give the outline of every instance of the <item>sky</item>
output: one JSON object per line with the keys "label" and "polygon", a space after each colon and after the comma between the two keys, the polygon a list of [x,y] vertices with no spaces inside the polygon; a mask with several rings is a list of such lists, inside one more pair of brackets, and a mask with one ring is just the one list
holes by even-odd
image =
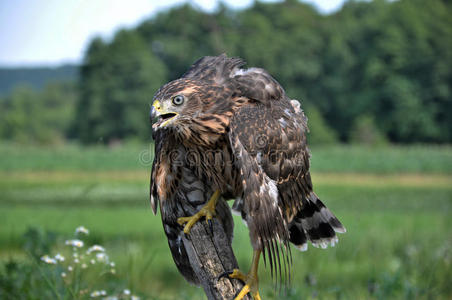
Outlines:
{"label": "sky", "polygon": [[[167,8],[187,2],[206,11],[213,11],[218,4],[218,0],[94,0],[0,0],[0,66],[7,67],[40,66],[56,66],[67,63],[80,63],[90,41],[94,36],[111,37],[119,28],[132,28],[144,20]],[[330,13],[340,8],[344,0],[304,0],[304,2],[310,3],[317,7],[322,13]],[[254,0],[222,0],[230,7],[239,9],[249,7]],[[260,0],[266,2],[277,1],[279,0]]]}

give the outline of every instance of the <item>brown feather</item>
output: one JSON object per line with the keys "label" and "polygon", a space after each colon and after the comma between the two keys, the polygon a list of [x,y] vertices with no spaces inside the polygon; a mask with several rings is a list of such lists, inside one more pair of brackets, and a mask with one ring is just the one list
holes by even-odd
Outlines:
{"label": "brown feather", "polygon": [[183,153],[180,165],[188,167],[196,178],[211,190],[220,189],[223,195],[229,195],[236,198],[232,209],[237,210],[248,225],[253,248],[264,250],[264,261],[269,261],[271,272],[276,277],[290,278],[291,253],[288,242],[292,242],[298,247],[303,247],[308,240],[323,247],[326,242],[335,242],[335,232],[345,231],[342,225],[314,194],[309,169],[310,153],[306,143],[307,121],[298,101],[289,99],[280,84],[264,70],[259,68],[239,69],[245,63],[240,59],[221,56],[205,57],[195,62],[182,77],[163,86],[153,97],[171,108],[171,99],[176,95],[183,95],[186,100],[182,107],[176,108],[178,116],[167,128],[157,129],[156,156],[153,167],[151,185],[151,199],[153,210],[158,206],[153,199],[158,197],[164,225],[174,220],[173,212],[180,217],[174,198],[184,184],[184,179],[175,180],[181,168],[164,161],[176,148]]}

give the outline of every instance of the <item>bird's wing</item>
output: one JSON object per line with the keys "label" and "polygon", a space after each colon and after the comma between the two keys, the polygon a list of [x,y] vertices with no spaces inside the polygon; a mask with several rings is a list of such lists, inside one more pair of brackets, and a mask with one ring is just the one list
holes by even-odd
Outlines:
{"label": "bird's wing", "polygon": [[278,204],[279,198],[276,182],[270,178],[264,171],[259,161],[260,153],[254,152],[250,145],[254,143],[254,138],[253,131],[258,125],[255,119],[248,118],[247,113],[258,112],[244,109],[241,109],[232,120],[229,135],[232,150],[234,154],[236,167],[239,169],[243,187],[243,195],[235,201],[233,209],[241,214],[249,229],[251,242],[254,249],[263,249],[265,254],[267,250],[272,274],[276,266],[276,259],[280,264],[279,253],[274,250],[279,248],[277,242],[282,241],[287,246],[288,236],[287,223]]}
{"label": "bird's wing", "polygon": [[218,56],[206,56],[201,58],[197,61],[183,74],[182,78],[194,79],[202,82],[214,85],[220,86],[224,84],[230,77],[235,71],[239,70],[239,66],[240,67],[245,64],[243,60],[239,58],[229,58],[224,54]]}
{"label": "bird's wing", "polygon": [[[232,148],[240,168],[250,168],[252,172],[244,172],[245,175],[260,173],[271,182],[275,184],[278,190],[277,199],[278,206],[283,210],[284,219],[290,222],[293,215],[301,208],[303,196],[308,194],[313,190],[309,170],[309,150],[307,149],[305,131],[307,130],[304,115],[297,115],[289,103],[285,103],[284,107],[267,107],[263,105],[249,105],[239,108],[231,121],[229,134]],[[236,205],[241,205],[239,201]]]}
{"label": "bird's wing", "polygon": [[[297,176],[301,178],[307,171],[308,154],[305,146],[304,123],[296,123],[293,118],[294,110],[289,101],[285,101],[277,105],[249,104],[237,109],[231,121],[229,135],[231,145],[236,161],[236,165],[240,171],[243,185],[243,196],[235,202],[233,208],[241,213],[249,228],[252,242],[254,247],[263,246],[267,251],[272,269],[281,270],[281,262],[277,242],[287,246],[290,239],[288,228],[288,224],[302,204],[301,199],[300,183],[293,179]],[[289,248],[283,247],[284,257],[283,262],[289,262],[290,255]],[[311,187],[310,178],[306,177],[307,188]],[[287,190],[280,189],[283,184]],[[298,122],[304,122],[301,118]]]}
{"label": "bird's wing", "polygon": [[[231,120],[229,133],[230,141],[242,179],[244,192],[243,197],[236,200],[233,208],[241,213],[250,228],[251,240],[267,248],[267,252],[277,268],[281,269],[278,250],[273,241],[278,241],[285,245],[290,241],[289,224],[306,201],[306,196],[313,190],[309,170],[309,151],[306,145],[307,120],[297,101],[288,99],[282,87],[265,70],[257,68],[235,70],[231,75],[231,81],[235,89],[236,98],[231,101],[238,103],[234,109],[234,114]],[[286,252],[286,258],[282,261],[289,261],[290,252]]]}
{"label": "bird's wing", "polygon": [[301,208],[305,196],[312,192],[312,184],[309,171],[309,162],[310,154],[306,144],[307,120],[297,100],[290,100],[279,83],[264,69],[256,68],[234,70],[230,75],[231,81],[235,91],[231,102],[235,103],[233,117],[230,124],[231,136],[239,140],[244,147],[257,162],[261,170],[270,180],[274,181],[279,191],[278,205],[282,208],[284,219],[290,222],[294,214]]}
{"label": "bird's wing", "polygon": [[[310,165],[310,153],[306,143],[307,120],[297,100],[289,100],[281,87],[265,70],[252,68],[247,70],[236,71],[233,79],[237,92],[233,93],[243,102],[236,106],[234,116],[231,122],[231,137],[249,154],[249,160],[257,162],[258,170],[274,182],[278,191],[278,206],[289,231],[289,240],[301,250],[305,249],[307,240],[311,241],[314,246],[324,247],[329,243],[334,244],[337,240],[335,232],[345,232],[345,229],[339,221],[314,193],[309,169]],[[253,201],[253,197],[244,197],[234,202],[234,207],[240,211],[245,210],[250,206],[245,201]],[[231,139],[232,148],[234,144]]]}

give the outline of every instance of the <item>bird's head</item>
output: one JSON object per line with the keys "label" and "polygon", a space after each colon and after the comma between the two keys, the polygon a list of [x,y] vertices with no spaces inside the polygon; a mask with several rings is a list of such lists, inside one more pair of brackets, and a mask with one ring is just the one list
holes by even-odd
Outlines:
{"label": "bird's head", "polygon": [[201,87],[198,82],[182,78],[169,83],[160,88],[155,95],[154,98],[150,113],[151,121],[154,122],[152,126],[153,130],[157,130],[161,128],[167,128],[181,126],[188,120],[192,119],[199,113],[201,108],[199,98],[200,94],[202,91]]}

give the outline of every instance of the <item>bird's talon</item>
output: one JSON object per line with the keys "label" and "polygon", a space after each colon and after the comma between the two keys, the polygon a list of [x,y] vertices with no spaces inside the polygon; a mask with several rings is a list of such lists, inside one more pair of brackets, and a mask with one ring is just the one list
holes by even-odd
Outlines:
{"label": "bird's talon", "polygon": [[186,226],[185,224],[184,231],[183,229],[185,235],[188,235],[190,233],[192,226],[188,224]]}
{"label": "bird's talon", "polygon": [[[218,199],[220,195],[220,191],[218,189],[212,196],[208,202],[201,208],[202,209],[192,216],[188,217],[181,217],[177,219],[178,224],[183,225],[187,223],[184,228],[184,232],[185,234],[189,234],[191,229],[196,222],[202,217],[206,217],[206,222],[210,224],[211,220],[216,213],[215,208],[216,210],[216,204]],[[211,231],[213,234],[213,224],[211,227]]]}
{"label": "bird's talon", "polygon": [[235,269],[234,268],[233,272],[229,272],[229,278],[236,279],[240,280],[241,281],[246,284],[244,286],[239,293],[234,299],[235,300],[240,300],[244,298],[249,292],[250,294],[254,300],[259,300],[261,299],[258,291],[258,283],[257,274],[249,273],[250,274],[245,274],[240,271],[241,270]]}
{"label": "bird's talon", "polygon": [[258,289],[259,284],[257,270],[258,272],[258,265],[259,259],[261,252],[260,250],[255,250],[253,255],[253,259],[251,269],[249,273],[247,274],[242,273],[239,269],[234,269],[232,273],[228,277],[238,279],[245,283],[244,287],[242,289],[239,293],[233,300],[241,300],[249,293],[254,300],[261,300]]}
{"label": "bird's talon", "polygon": [[186,223],[187,222],[188,222],[185,217],[181,217],[177,219],[177,223],[180,225],[182,225]]}
{"label": "bird's talon", "polygon": [[242,281],[242,282],[246,283],[247,279],[247,275],[242,272],[238,269],[234,269],[231,273],[230,271],[229,277],[233,279],[237,279]]}

